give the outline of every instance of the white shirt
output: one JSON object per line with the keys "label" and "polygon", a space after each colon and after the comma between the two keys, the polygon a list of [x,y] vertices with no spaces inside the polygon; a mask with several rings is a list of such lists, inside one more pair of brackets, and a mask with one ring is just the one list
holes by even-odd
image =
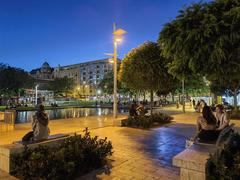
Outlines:
{"label": "white shirt", "polygon": [[218,113],[215,112],[214,114],[216,118],[219,123],[219,127],[216,129],[221,130],[225,128],[225,127],[229,125],[230,120],[227,118],[227,114],[225,113],[220,113],[222,114]]}

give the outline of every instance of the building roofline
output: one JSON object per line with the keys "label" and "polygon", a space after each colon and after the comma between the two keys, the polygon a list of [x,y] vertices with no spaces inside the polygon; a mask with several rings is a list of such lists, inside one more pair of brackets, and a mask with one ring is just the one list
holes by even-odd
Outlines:
{"label": "building roofline", "polygon": [[[62,66],[60,66],[60,68],[67,68],[77,66],[88,64],[92,64],[97,63],[109,61],[109,58],[105,58],[105,59],[94,60],[94,61],[91,60],[80,63],[68,65]],[[118,61],[120,61],[122,60],[118,58]],[[59,67],[53,67],[55,68],[53,69],[57,68]]]}

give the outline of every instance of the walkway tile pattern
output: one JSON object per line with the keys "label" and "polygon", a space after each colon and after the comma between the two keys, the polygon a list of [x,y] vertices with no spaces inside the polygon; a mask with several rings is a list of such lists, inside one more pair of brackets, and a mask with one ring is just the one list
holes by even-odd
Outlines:
{"label": "walkway tile pattern", "polygon": [[[107,128],[93,130],[92,133],[101,137],[108,137],[112,141],[114,149],[114,154],[110,158],[110,163],[112,167],[109,169],[106,168],[104,172],[97,176],[98,179],[163,179],[167,179],[172,180],[179,179],[179,169],[172,166],[172,158],[184,149],[185,142],[186,138],[190,138],[195,131],[195,126],[191,125],[180,124],[176,124],[168,127],[163,127],[157,128],[150,130],[142,130],[130,128],[110,127],[105,127]],[[89,180],[88,176],[84,177]]]}
{"label": "walkway tile pattern", "polygon": [[[181,114],[181,112],[176,112],[167,111],[173,114],[176,124],[166,127],[161,127],[149,130],[133,129],[135,128],[118,127],[120,120],[126,116],[119,116],[119,120],[115,121],[115,125],[113,128],[112,126],[113,121],[112,116],[92,117],[87,117],[72,119],[55,120],[50,122],[51,134],[62,133],[81,132],[85,127],[89,127],[90,131],[93,135],[97,135],[103,138],[106,137],[113,142],[114,153],[109,160],[109,165],[99,171],[95,171],[78,179],[85,179],[89,180],[94,179],[154,179],[163,179],[170,180],[179,179],[179,169],[172,166],[172,158],[184,149],[185,142],[186,138],[192,137],[195,132],[195,125],[198,113],[191,113]],[[17,124],[14,131],[4,132],[0,132],[0,144],[9,144],[20,139],[26,133],[31,130],[31,124]],[[14,178],[0,171],[0,179],[14,179]],[[240,121],[238,120],[233,121],[239,128],[240,124]],[[240,132],[240,128],[236,129]]]}

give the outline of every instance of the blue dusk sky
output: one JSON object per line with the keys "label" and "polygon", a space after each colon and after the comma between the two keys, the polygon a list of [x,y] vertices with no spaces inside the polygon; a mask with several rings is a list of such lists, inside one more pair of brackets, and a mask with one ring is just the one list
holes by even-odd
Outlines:
{"label": "blue dusk sky", "polygon": [[53,67],[66,65],[106,58],[104,54],[113,52],[112,34],[113,28],[113,22],[117,22],[117,27],[125,29],[128,33],[125,36],[123,42],[119,44],[118,53],[120,58],[123,58],[125,53],[146,41],[156,41],[161,30],[164,24],[172,20],[178,15],[178,11],[184,7],[194,2],[199,2],[199,0],[0,0],[0,62],[8,64],[11,66],[22,68],[28,71],[40,67],[45,60]]}

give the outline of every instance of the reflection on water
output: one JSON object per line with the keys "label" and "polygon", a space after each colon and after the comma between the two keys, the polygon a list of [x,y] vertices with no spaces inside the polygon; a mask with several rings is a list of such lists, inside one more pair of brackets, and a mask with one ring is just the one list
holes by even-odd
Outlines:
{"label": "reflection on water", "polygon": [[[108,108],[68,108],[66,109],[60,109],[46,110],[46,113],[48,113],[50,120],[57,119],[75,118],[87,116],[98,116],[112,114],[112,109]],[[34,115],[35,111],[18,111],[17,114],[16,123],[22,123],[31,122],[32,120],[32,116]],[[125,109],[119,109],[119,113],[123,113],[128,111]]]}

